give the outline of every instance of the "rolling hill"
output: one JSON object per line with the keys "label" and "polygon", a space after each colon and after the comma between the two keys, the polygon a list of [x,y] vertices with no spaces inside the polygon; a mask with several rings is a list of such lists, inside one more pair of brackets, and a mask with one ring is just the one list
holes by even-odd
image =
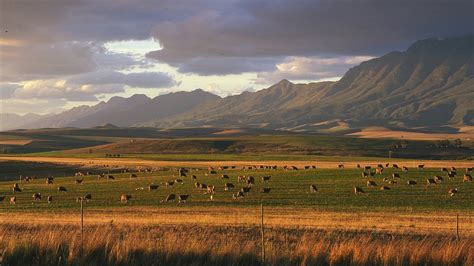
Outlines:
{"label": "rolling hill", "polygon": [[304,130],[318,129],[318,123],[335,120],[343,121],[351,126],[388,125],[405,127],[453,125],[474,125],[474,56],[474,36],[441,40],[437,39],[429,39],[416,42],[404,52],[393,52],[381,57],[364,62],[348,71],[337,83],[328,82],[304,84],[296,84],[283,80],[267,89],[252,93],[247,92],[240,95],[223,98],[181,115],[157,121],[153,125],[159,127],[173,127],[206,125],[211,126],[237,126],[241,125]]}
{"label": "rolling hill", "polygon": [[139,126],[165,128],[196,127],[246,128],[251,127],[255,128],[278,129],[303,132],[339,132],[353,133],[354,129],[358,129],[370,126],[378,126],[402,128],[439,128],[446,125],[458,127],[474,125],[474,35],[456,38],[442,39],[428,39],[415,42],[406,51],[389,53],[379,58],[372,59],[352,68],[337,82],[325,82],[302,84],[294,84],[287,80],[283,80],[269,88],[255,92],[248,92],[223,98],[202,90],[172,93],[151,99],[144,95],[135,95],[129,98],[113,97],[107,102],[102,102],[94,106],[80,106],[59,114],[29,120],[21,124],[17,123],[7,128],[82,127],[93,127],[108,123],[122,127]]}

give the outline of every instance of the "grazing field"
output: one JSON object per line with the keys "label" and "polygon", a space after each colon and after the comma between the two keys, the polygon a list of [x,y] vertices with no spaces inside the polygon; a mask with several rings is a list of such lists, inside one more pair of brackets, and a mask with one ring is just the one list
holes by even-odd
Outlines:
{"label": "grazing field", "polygon": [[[5,181],[0,181],[0,196],[6,196],[0,204],[0,251],[5,265],[21,265],[29,262],[36,265],[59,265],[82,264],[112,265],[119,264],[145,265],[154,263],[172,265],[207,265],[212,264],[261,265],[261,220],[260,205],[264,206],[264,239],[267,265],[364,265],[371,264],[408,265],[472,265],[474,258],[472,250],[474,243],[474,182],[463,182],[463,176],[472,163],[465,161],[397,161],[398,167],[407,166],[408,170],[397,169],[383,161],[366,161],[346,163],[339,170],[337,161],[289,161],[273,162],[229,161],[225,162],[211,161],[143,161],[136,159],[101,159],[63,158],[60,164],[31,162],[27,160],[57,160],[61,158],[18,157],[23,161],[8,161],[10,167],[24,169],[24,176],[34,176],[34,169],[40,170],[33,180],[18,182],[20,170],[1,173]],[[90,194],[92,199],[84,203],[84,249],[81,253],[80,205],[75,198]],[[165,201],[170,194],[189,195],[186,202]],[[23,190],[15,193],[16,205],[9,204],[14,182]],[[456,176],[450,178],[439,167],[446,167],[451,171],[452,166],[456,167]],[[196,182],[216,187],[214,193],[196,187]],[[440,175],[444,180],[428,186],[427,180]],[[236,199],[232,196],[245,187],[251,188]],[[382,174],[374,174],[379,163],[384,165]],[[121,194],[132,195],[128,202],[121,202]],[[364,167],[370,165],[369,177],[363,177]],[[33,193],[41,193],[42,199],[34,202]],[[46,177],[54,175],[53,184],[46,184]],[[255,184],[247,185],[248,176],[254,176]],[[188,169],[186,176],[180,176],[180,167]],[[235,187],[226,192],[225,183],[232,183]],[[74,177],[73,171],[91,173]],[[354,187],[360,187],[364,193],[354,194]],[[448,191],[452,189],[458,189],[452,197]],[[372,188],[367,185],[369,180],[376,183]],[[238,176],[245,176],[245,181],[238,182]],[[46,196],[52,196],[52,203],[47,203]],[[425,164],[425,169],[417,169],[418,164]],[[67,192],[59,192],[58,187],[65,187]],[[158,185],[157,189],[149,191],[151,185]],[[263,176],[271,176],[268,181],[263,182]],[[271,188],[267,193],[262,193],[263,188]],[[418,182],[410,186],[408,180]],[[396,172],[401,178],[392,178]],[[382,185],[391,188],[382,191]],[[65,169],[67,174],[58,174]]]}

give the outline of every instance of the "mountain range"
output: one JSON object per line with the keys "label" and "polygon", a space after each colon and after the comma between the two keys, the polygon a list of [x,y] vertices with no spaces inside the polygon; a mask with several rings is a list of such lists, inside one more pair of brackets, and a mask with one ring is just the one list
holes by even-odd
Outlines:
{"label": "mountain range", "polygon": [[283,80],[268,88],[255,92],[245,92],[241,94],[222,98],[199,89],[191,92],[179,92],[158,96],[152,99],[144,95],[134,95],[129,98],[116,97],[93,106],[80,106],[58,114],[43,116],[32,115],[22,116],[4,114],[0,116],[2,129],[52,127],[90,127],[99,126],[107,123],[122,127],[143,126],[166,128],[215,126],[220,127],[251,127],[305,131],[317,130],[322,128],[378,125],[404,127],[428,127],[450,125],[474,125],[474,35],[456,38],[442,39],[429,39],[418,41],[402,52],[392,52],[380,57],[362,63],[348,70],[339,81],[302,84],[294,84],[287,80]]}

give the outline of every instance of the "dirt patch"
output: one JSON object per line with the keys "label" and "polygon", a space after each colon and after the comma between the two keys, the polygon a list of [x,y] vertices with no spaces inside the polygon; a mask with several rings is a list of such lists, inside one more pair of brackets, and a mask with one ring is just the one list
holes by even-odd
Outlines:
{"label": "dirt patch", "polygon": [[377,139],[389,138],[390,139],[420,140],[451,140],[455,139],[468,140],[474,140],[474,132],[467,128],[463,128],[463,130],[458,133],[430,133],[416,132],[404,131],[392,130],[382,127],[369,127],[359,132],[347,134],[350,136],[362,138]]}

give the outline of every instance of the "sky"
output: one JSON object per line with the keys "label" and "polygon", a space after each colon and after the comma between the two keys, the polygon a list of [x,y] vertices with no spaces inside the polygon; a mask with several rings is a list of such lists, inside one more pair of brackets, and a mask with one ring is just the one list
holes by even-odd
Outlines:
{"label": "sky", "polygon": [[190,91],[200,88],[222,96],[232,95],[265,88],[283,79],[298,83],[338,79],[350,68],[362,62],[395,50],[404,50],[416,40],[435,37],[444,38],[474,34],[474,0],[307,0],[269,0],[265,1],[257,0],[133,0],[0,0],[0,113],[31,113],[42,114],[62,111],[75,106],[105,101],[114,96],[128,97],[134,94],[145,94],[151,97],[176,91]]}

